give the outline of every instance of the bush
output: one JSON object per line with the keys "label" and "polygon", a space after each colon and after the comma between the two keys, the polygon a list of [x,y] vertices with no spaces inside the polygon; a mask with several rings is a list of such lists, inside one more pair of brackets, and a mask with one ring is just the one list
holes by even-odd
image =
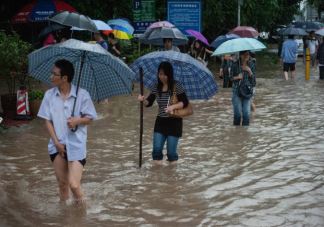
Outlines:
{"label": "bush", "polygon": [[44,91],[40,90],[32,90],[28,93],[29,97],[29,101],[40,100],[42,100],[44,96]]}
{"label": "bush", "polygon": [[7,84],[8,88],[8,92],[12,94],[16,91],[16,85],[15,83],[18,78],[22,84],[27,76],[27,71],[28,55],[31,50],[32,45],[20,39],[20,37],[15,33],[11,35],[8,35],[3,32],[0,32],[0,60],[1,58],[0,65],[1,70],[0,77],[4,78]]}

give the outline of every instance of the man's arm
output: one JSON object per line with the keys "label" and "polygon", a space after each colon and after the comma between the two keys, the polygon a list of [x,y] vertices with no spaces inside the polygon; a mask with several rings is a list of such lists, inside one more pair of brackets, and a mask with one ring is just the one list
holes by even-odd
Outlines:
{"label": "man's arm", "polygon": [[55,145],[57,150],[62,157],[64,156],[65,148],[64,144],[61,144],[58,139],[56,135],[52,121],[48,120],[45,120],[45,124],[48,132],[49,132],[50,136],[53,141]]}

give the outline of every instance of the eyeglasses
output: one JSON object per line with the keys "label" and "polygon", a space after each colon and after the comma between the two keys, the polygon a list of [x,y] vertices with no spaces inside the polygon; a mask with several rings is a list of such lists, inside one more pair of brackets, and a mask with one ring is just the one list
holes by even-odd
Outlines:
{"label": "eyeglasses", "polygon": [[51,74],[55,76],[61,76],[61,75],[57,73],[52,71]]}

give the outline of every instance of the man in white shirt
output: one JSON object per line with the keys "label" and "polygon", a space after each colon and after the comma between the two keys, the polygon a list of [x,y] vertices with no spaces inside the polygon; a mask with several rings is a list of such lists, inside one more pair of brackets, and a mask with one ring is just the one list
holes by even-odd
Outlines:
{"label": "man in white shirt", "polygon": [[[76,203],[83,204],[83,193],[81,187],[81,182],[83,167],[86,162],[87,125],[97,116],[94,106],[89,94],[86,90],[79,88],[78,93],[76,86],[71,84],[74,74],[74,68],[72,63],[63,59],[55,62],[52,70],[51,81],[54,86],[46,92],[38,113],[38,117],[43,118],[47,129],[50,136],[50,140],[48,144],[48,150],[50,158],[53,163],[54,171],[58,182],[60,199],[63,202],[69,199],[69,190],[71,190]],[[73,107],[75,103],[75,108]]]}
{"label": "man in white shirt", "polygon": [[316,61],[316,56],[318,45],[318,41],[315,36],[315,32],[313,31],[311,31],[309,37],[308,41],[307,42],[308,48],[310,49],[311,63],[313,68],[315,67]]}

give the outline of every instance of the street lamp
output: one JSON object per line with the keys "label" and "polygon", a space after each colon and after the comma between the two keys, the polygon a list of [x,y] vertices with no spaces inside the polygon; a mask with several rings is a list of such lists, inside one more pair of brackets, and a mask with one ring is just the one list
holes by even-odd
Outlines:
{"label": "street lamp", "polygon": [[243,4],[243,0],[238,0],[238,22],[237,26],[240,26],[240,9]]}

